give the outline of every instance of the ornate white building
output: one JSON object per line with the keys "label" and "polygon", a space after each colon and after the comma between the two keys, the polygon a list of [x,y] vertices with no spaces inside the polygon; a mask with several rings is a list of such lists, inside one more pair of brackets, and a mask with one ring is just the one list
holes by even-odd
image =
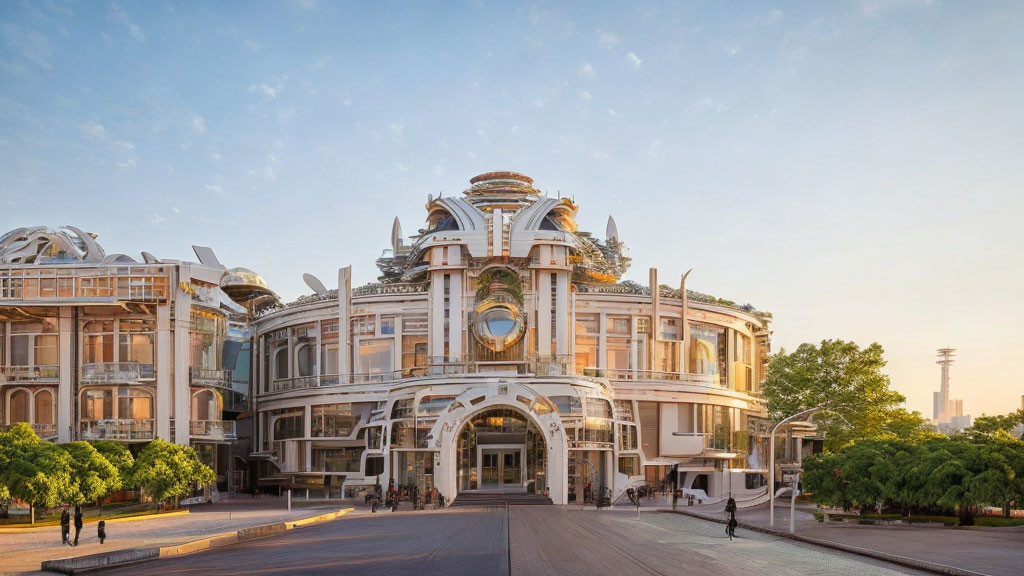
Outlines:
{"label": "ornate white building", "polygon": [[[69,226],[55,230],[42,227],[16,229],[0,237],[0,421],[5,426],[28,421],[41,437],[61,442],[80,440],[111,440],[124,442],[134,449],[155,438],[192,445],[217,473],[221,490],[240,485],[244,466],[237,466],[229,448],[239,438],[236,417],[249,409],[251,346],[245,304],[260,305],[276,299],[254,274],[242,269],[226,271],[208,248],[194,247],[201,263],[159,259],[143,251],[141,262],[123,254],[106,255],[93,235]],[[243,456],[249,452],[247,442],[236,446]]]}
{"label": "ornate white building", "polygon": [[462,196],[429,199],[425,228],[408,240],[395,219],[391,248],[378,261],[381,282],[352,289],[350,267],[339,270],[337,290],[326,290],[320,280],[305,276],[315,295],[261,310],[254,321],[253,459],[260,461],[261,482],[345,492],[350,497],[380,480],[436,488],[450,499],[468,490],[513,490],[548,494],[556,504],[582,500],[584,486],[606,487],[615,498],[633,484],[662,485],[677,464],[681,488],[710,497],[764,493],[765,411],[757,393],[769,350],[769,314],[685,290],[685,276],[670,287],[659,284],[657,270],[651,269],[648,286],[618,281],[630,263],[611,217],[603,242],[576,228],[577,206],[569,199],[545,197],[520,173],[496,172],[476,176]]}

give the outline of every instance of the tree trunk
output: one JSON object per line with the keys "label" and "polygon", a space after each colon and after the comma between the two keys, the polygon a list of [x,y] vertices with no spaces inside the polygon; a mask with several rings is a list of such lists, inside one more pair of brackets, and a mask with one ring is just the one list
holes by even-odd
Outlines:
{"label": "tree trunk", "polygon": [[34,525],[35,523],[35,508],[33,503],[30,503],[30,524]]}

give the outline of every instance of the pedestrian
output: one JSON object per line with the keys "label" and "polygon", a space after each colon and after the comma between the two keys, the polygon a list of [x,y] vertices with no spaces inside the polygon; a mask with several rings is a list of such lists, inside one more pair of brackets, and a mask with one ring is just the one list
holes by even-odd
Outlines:
{"label": "pedestrian", "polygon": [[74,520],[75,533],[74,542],[74,546],[78,546],[79,536],[80,532],[83,526],[83,518],[80,506],[76,505],[75,507]]}
{"label": "pedestrian", "polygon": [[97,534],[100,544],[103,544],[104,540],[106,539],[105,522],[104,520],[99,520],[97,527]]}
{"label": "pedestrian", "polygon": [[738,524],[738,522],[735,517],[735,515],[732,515],[729,520],[727,526],[727,533],[731,542],[735,535],[735,530]]}
{"label": "pedestrian", "polygon": [[584,489],[584,503],[588,503],[592,501],[593,496],[592,487],[592,482],[588,481]]}
{"label": "pedestrian", "polygon": [[62,544],[70,545],[70,515],[66,506],[61,513],[60,522],[62,537]]}

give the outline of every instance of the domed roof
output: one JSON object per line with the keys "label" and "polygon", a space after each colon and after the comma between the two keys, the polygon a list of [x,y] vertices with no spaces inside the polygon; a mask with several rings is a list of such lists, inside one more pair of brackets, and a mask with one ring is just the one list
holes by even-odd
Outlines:
{"label": "domed roof", "polygon": [[270,289],[265,280],[258,274],[251,270],[243,267],[237,267],[227,270],[220,283],[222,288],[233,286],[246,286],[266,288]]}
{"label": "domed roof", "polygon": [[255,272],[246,268],[238,267],[228,270],[223,277],[220,284],[222,290],[235,302],[256,311],[276,304],[279,300],[278,296],[269,287],[265,280]]}
{"label": "domed roof", "polygon": [[540,195],[540,191],[532,187],[533,179],[520,173],[509,171],[495,171],[474,176],[470,181],[471,187],[464,192],[469,198],[478,199],[512,199],[530,202],[535,197]]}

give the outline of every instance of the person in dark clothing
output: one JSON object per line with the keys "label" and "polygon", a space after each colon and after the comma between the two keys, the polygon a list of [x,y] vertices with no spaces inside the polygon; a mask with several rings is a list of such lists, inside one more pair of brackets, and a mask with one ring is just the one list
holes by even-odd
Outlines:
{"label": "person in dark clothing", "polygon": [[70,515],[67,508],[66,508],[61,512],[60,523],[62,535],[62,544],[66,544],[70,545]]}
{"label": "person in dark clothing", "polygon": [[97,534],[100,544],[103,544],[104,540],[106,539],[105,522],[104,520],[99,520],[97,527]]}
{"label": "person in dark clothing", "polygon": [[729,514],[729,518],[727,526],[727,534],[730,538],[731,541],[735,535],[735,529],[738,524],[736,517],[737,505],[735,499],[730,496],[725,507],[725,511]]}
{"label": "person in dark clothing", "polygon": [[411,498],[413,507],[413,511],[418,509],[419,493],[418,486],[413,485],[411,488]]}
{"label": "person in dark clothing", "polygon": [[590,503],[593,498],[593,491],[591,482],[588,481],[584,489],[584,503]]}
{"label": "person in dark clothing", "polygon": [[83,526],[83,518],[80,506],[75,506],[74,521],[75,532],[74,541],[74,546],[77,546],[78,544],[80,532]]}

